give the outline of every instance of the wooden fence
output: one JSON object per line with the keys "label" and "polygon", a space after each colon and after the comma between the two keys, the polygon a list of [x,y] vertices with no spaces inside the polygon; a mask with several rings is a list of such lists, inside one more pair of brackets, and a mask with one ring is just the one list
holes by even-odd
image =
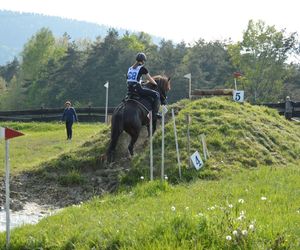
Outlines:
{"label": "wooden fence", "polygon": [[[12,111],[0,111],[0,121],[21,121],[25,122],[36,121],[44,122],[51,121],[59,121],[62,119],[62,115],[65,108],[41,108],[39,109],[26,110]],[[105,107],[88,107],[86,108],[77,108],[75,109],[78,116],[78,120],[84,122],[105,122]],[[111,115],[115,107],[108,107],[108,115]]]}
{"label": "wooden fence", "polygon": [[280,115],[284,115],[286,119],[291,119],[294,117],[300,117],[300,102],[294,102],[288,99],[284,102],[278,103],[267,103],[261,104],[270,108],[272,108],[277,109]]}

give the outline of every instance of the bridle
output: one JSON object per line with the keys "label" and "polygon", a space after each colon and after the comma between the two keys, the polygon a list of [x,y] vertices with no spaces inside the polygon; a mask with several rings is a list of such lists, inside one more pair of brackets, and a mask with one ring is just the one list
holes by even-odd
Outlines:
{"label": "bridle", "polygon": [[162,83],[162,79],[160,76],[158,80],[156,80],[157,84],[156,89],[160,88],[162,90],[157,92],[161,93],[160,94],[161,103],[162,102],[163,102],[167,99],[166,94],[166,90],[165,83],[167,82],[163,81]]}

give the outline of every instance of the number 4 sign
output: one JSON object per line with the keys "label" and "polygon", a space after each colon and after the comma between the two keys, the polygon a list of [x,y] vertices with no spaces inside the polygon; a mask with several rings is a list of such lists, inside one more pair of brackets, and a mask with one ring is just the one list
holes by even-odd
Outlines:
{"label": "number 4 sign", "polygon": [[244,102],[244,91],[235,90],[233,93],[233,100],[237,102]]}
{"label": "number 4 sign", "polygon": [[203,167],[203,162],[198,151],[194,152],[196,153],[193,153],[191,157],[190,157],[196,169],[198,170]]}

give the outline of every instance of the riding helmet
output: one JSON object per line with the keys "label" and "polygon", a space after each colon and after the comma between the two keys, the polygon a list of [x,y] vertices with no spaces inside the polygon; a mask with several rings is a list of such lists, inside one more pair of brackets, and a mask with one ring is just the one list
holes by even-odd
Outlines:
{"label": "riding helmet", "polygon": [[136,61],[140,62],[148,60],[147,59],[145,54],[141,52],[142,53],[138,53],[136,57]]}

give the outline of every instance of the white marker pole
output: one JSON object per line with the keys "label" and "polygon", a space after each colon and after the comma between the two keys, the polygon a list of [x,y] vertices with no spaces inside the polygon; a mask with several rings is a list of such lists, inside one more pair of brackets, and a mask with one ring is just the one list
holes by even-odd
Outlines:
{"label": "white marker pole", "polygon": [[207,160],[207,154],[205,153],[207,153],[205,141],[205,137],[204,134],[201,134],[200,136],[201,138],[203,151],[204,159]]}
{"label": "white marker pole", "polygon": [[189,99],[191,99],[191,73],[189,73],[183,76],[188,79],[189,79],[189,93],[188,93],[189,95]]}
{"label": "white marker pole", "polygon": [[5,140],[5,171],[6,169],[5,180],[6,198],[5,208],[6,212],[6,246],[7,250],[9,248],[10,240],[10,191],[9,178],[10,174],[9,155],[9,140]]}
{"label": "white marker pole", "polygon": [[109,82],[107,81],[104,86],[106,89],[106,100],[105,115],[105,122],[107,125],[108,121],[108,94]]}
{"label": "white marker pole", "polygon": [[162,147],[161,162],[161,181],[165,180],[164,179],[164,132],[165,114],[163,110],[162,115],[162,129],[161,127],[162,133]]}
{"label": "white marker pole", "polygon": [[0,139],[5,139],[5,196],[6,202],[5,200],[6,220],[6,248],[9,249],[10,241],[10,191],[9,178],[10,174],[9,155],[9,139],[20,136],[25,135],[22,133],[8,128],[0,127]]}
{"label": "white marker pole", "polygon": [[190,115],[188,114],[186,115],[187,129],[187,142],[188,158],[188,166],[190,169],[191,165],[190,152],[190,127],[189,129],[190,121]]}
{"label": "white marker pole", "polygon": [[172,109],[172,116],[173,120],[174,132],[175,141],[176,149],[177,157],[177,161],[179,169],[179,174],[180,180],[182,176],[181,173],[181,165],[179,151],[178,143],[177,134],[175,119],[174,109]]}
{"label": "white marker pole", "polygon": [[150,132],[149,130],[150,142],[150,180],[153,181],[153,131],[152,133],[153,127],[153,123],[152,125],[153,120],[152,115],[152,111],[149,112],[150,123],[149,128]]}
{"label": "white marker pole", "polygon": [[235,90],[237,90],[237,83],[236,78],[234,78]]}

